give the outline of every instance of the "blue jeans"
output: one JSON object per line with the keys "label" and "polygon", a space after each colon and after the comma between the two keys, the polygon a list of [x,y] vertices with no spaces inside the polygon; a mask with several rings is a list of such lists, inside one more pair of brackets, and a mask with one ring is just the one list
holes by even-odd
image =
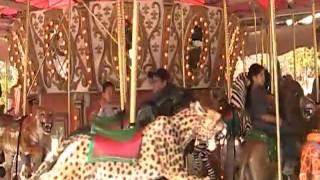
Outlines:
{"label": "blue jeans", "polygon": [[[299,139],[299,136],[295,135],[293,131],[287,127],[281,127],[280,132],[283,160],[286,161],[297,161],[299,158],[299,151],[296,145],[296,143]],[[259,121],[254,121],[253,124],[253,128],[264,132],[268,135],[272,137],[276,137],[276,126],[275,124],[267,123]]]}

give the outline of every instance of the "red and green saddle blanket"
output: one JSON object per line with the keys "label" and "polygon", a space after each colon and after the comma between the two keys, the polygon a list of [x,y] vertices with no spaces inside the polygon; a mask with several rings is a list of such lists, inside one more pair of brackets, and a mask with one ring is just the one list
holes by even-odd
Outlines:
{"label": "red and green saddle blanket", "polygon": [[138,130],[135,128],[123,130],[121,129],[115,129],[115,127],[120,127],[120,125],[124,116],[121,114],[117,114],[116,116],[110,117],[96,118],[93,123],[91,127],[91,137],[89,147],[88,162],[98,162],[105,161],[120,162],[124,162],[133,163],[137,158],[139,154],[142,138],[142,130]]}

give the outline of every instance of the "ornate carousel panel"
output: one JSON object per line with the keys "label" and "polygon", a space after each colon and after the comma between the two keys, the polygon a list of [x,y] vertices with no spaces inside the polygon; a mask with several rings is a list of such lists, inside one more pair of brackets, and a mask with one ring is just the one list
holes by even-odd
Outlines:
{"label": "ornate carousel panel", "polygon": [[[173,78],[174,83],[181,86],[186,82],[186,88],[208,88],[212,83],[214,74],[213,70],[217,65],[220,51],[218,45],[221,40],[222,12],[220,8],[209,6],[199,6],[183,3],[165,3],[160,0],[153,1],[140,1],[139,12],[138,65],[138,90],[150,88],[147,78],[147,72],[160,67],[168,69]],[[72,49],[71,54],[71,92],[95,92],[101,89],[101,84],[106,81],[112,81],[119,88],[119,71],[117,39],[117,10],[115,1],[105,1],[103,2],[91,2],[86,5],[73,6],[70,29],[71,35],[70,40]],[[30,53],[33,57],[30,61],[33,66],[29,76],[35,75],[40,66],[40,75],[36,82],[41,85],[49,93],[67,92],[67,69],[69,61],[68,56],[69,29],[68,14],[61,10],[51,10],[49,11],[35,11],[31,12],[30,37],[31,44]],[[130,54],[132,35],[132,3],[125,3],[124,9],[125,25],[125,39],[127,66],[127,79],[129,82],[130,64]],[[10,52],[17,54],[15,58],[23,58],[23,54],[13,48]],[[17,31],[17,36],[24,33]],[[16,44],[17,47],[23,47],[23,45]]]}
{"label": "ornate carousel panel", "polygon": [[[90,18],[91,35],[93,56],[95,60],[96,76],[99,84],[106,80],[110,80],[117,83],[119,78],[117,52],[117,45],[104,31],[108,30],[112,33],[113,37],[117,37],[116,28],[116,13],[115,2],[108,2],[94,2],[90,3],[90,8],[97,18],[97,19],[101,21],[104,28],[101,27],[94,18]],[[158,67],[161,60],[161,46],[163,14],[163,3],[160,1],[140,1],[140,15],[139,19],[140,23],[139,30],[138,63],[138,82],[137,84],[139,89],[148,88],[148,84],[145,81],[147,72]],[[126,45],[127,59],[129,59],[129,52],[131,48],[132,28],[132,4],[126,4],[125,9],[125,31]],[[128,76],[129,75],[130,65],[129,61],[127,67]]]}
{"label": "ornate carousel panel", "polygon": [[181,86],[183,83],[183,67],[185,72],[185,79],[187,87],[200,88],[205,88],[209,87],[212,79],[213,66],[218,52],[218,43],[222,19],[222,12],[220,8],[214,7],[207,7],[191,6],[187,4],[178,3],[173,6],[171,15],[166,16],[171,22],[166,31],[171,35],[168,37],[167,54],[168,61],[166,65],[173,76],[175,82]]}

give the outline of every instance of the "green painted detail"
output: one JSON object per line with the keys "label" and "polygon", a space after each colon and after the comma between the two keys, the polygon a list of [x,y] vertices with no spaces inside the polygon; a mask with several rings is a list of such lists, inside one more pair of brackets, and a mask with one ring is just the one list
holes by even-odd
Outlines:
{"label": "green painted detail", "polygon": [[262,131],[256,130],[251,130],[249,131],[248,131],[245,137],[246,140],[257,140],[262,141],[267,144],[268,148],[268,153],[270,160],[276,160],[277,156],[277,152],[276,141],[275,137],[268,136],[267,134]]}

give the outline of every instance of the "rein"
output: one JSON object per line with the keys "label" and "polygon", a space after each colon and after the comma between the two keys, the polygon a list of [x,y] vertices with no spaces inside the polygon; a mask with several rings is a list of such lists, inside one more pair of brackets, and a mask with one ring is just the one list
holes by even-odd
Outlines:
{"label": "rein", "polygon": [[[20,141],[22,133],[22,129],[24,120],[29,116],[27,115],[25,115],[23,116],[18,119],[19,125],[18,139],[17,144],[16,158],[15,167],[15,171],[16,175],[15,175],[14,179],[18,179],[18,162],[19,158],[18,155],[19,157]],[[10,171],[9,173],[11,173]]]}

